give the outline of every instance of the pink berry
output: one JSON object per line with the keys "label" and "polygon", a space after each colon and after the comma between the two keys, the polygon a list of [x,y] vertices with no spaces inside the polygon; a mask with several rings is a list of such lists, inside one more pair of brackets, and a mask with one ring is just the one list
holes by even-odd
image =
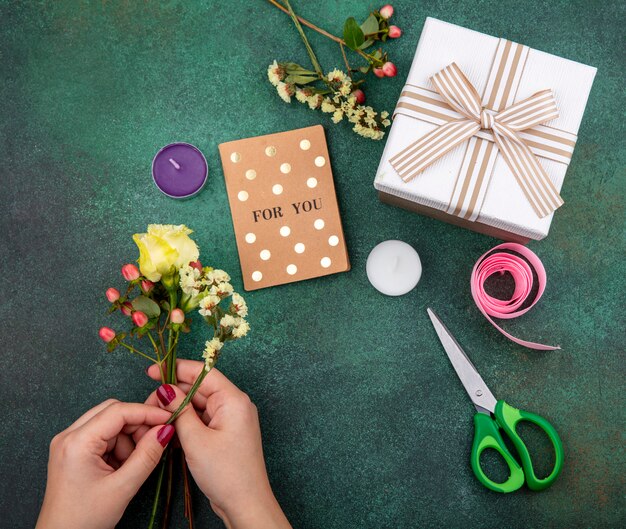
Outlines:
{"label": "pink berry", "polygon": [[137,327],[141,327],[145,326],[148,322],[149,320],[146,314],[141,311],[135,311],[137,312],[133,312],[131,318],[133,322]]}
{"label": "pink berry", "polygon": [[176,308],[171,312],[170,317],[171,322],[176,324],[180,324],[184,323],[185,319],[185,315],[183,311],[179,308]]}
{"label": "pink berry", "polygon": [[382,68],[374,68],[373,71],[374,75],[378,76],[377,77],[381,78],[385,77],[385,74]]}
{"label": "pink berry", "polygon": [[354,95],[358,104],[362,104],[365,102],[366,98],[365,94],[362,89],[357,89],[352,92],[353,97]]}
{"label": "pink berry", "polygon": [[394,9],[391,5],[388,4],[382,7],[381,7],[379,11],[382,18],[387,19],[388,19],[393,15]]}
{"label": "pink berry", "polygon": [[391,62],[387,62],[383,65],[382,70],[385,76],[390,77],[395,77],[397,73],[397,69],[395,65]]}
{"label": "pink berry", "polygon": [[202,271],[202,265],[200,261],[198,260],[196,261],[190,262],[189,265],[190,266],[193,268],[197,269],[198,271]]}
{"label": "pink berry", "polygon": [[142,280],[141,283],[141,288],[144,293],[148,293],[153,289],[155,285],[152,281],[146,280]]}
{"label": "pink berry", "polygon": [[99,331],[99,335],[102,340],[106,343],[108,343],[115,339],[116,334],[114,330],[110,328],[106,327],[101,327]]}
{"label": "pink berry", "polygon": [[129,302],[124,302],[120,308],[121,311],[124,316],[130,316],[132,313],[133,308],[131,303]]}
{"label": "pink berry", "polygon": [[121,270],[123,276],[125,280],[130,281],[140,278],[140,273],[137,267],[133,264],[129,263],[124,265]]}
{"label": "pink berry", "polygon": [[113,288],[108,288],[110,289],[107,289],[105,294],[108,301],[112,303],[116,301],[120,298],[120,293],[117,289]]}
{"label": "pink berry", "polygon": [[398,27],[394,25],[389,26],[389,31],[388,36],[393,39],[398,38],[402,35],[402,30]]}

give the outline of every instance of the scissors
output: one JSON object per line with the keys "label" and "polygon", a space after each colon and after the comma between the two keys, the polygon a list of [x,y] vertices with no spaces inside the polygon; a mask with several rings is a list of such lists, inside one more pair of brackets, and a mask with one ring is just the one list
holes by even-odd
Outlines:
{"label": "scissors", "polygon": [[[429,307],[427,311],[443,346],[456,372],[464,386],[477,411],[474,417],[474,436],[470,460],[473,471],[480,483],[494,491],[504,493],[512,492],[522,487],[525,481],[530,490],[541,491],[552,485],[560,473],[563,462],[563,449],[561,441],[554,427],[544,418],[536,414],[514,408],[502,400],[496,400],[476,369],[463,350],[436,314]],[[555,461],[553,469],[547,477],[540,479],[536,476],[528,449],[516,431],[516,427],[520,421],[528,421],[540,427],[551,441],[555,454]],[[501,455],[509,467],[510,474],[507,480],[502,483],[493,482],[483,471],[480,462],[480,456],[485,449],[493,449]],[[503,440],[501,430],[510,440],[518,454],[521,464],[513,457]]]}

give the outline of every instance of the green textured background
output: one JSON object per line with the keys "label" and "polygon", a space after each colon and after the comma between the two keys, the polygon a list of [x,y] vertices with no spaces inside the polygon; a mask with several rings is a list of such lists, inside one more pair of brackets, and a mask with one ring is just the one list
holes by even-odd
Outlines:
{"label": "green textured background", "polygon": [[[321,123],[325,126],[352,265],[350,273],[249,293],[252,334],[225,354],[220,368],[258,403],[269,471],[278,498],[295,527],[339,528],[446,527],[617,527],[624,524],[624,254],[624,23],[624,2],[396,1],[394,19],[405,35],[386,47],[399,70],[398,78],[368,81],[369,103],[391,111],[407,74],[425,17],[432,16],[599,67],[563,193],[566,205],[557,212],[549,238],[530,245],[544,262],[550,280],[544,298],[529,314],[504,326],[520,337],[562,344],[562,351],[542,353],[523,349],[499,335],[474,307],[469,291],[469,274],[475,259],[498,241],[379,203],[371,182],[384,144],[363,139],[298,104],[284,105],[266,80],[265,68],[274,59],[308,62],[290,19],[262,0],[218,2],[0,2],[0,258],[1,506],[1,526],[22,529],[33,525],[43,495],[49,439],[89,407],[108,397],[139,401],[155,386],[144,377],[142,362],[121,352],[107,355],[96,333],[100,325],[122,326],[121,316],[105,317],[104,289],[121,284],[120,265],[137,257],[130,236],[151,222],[185,223],[195,229],[203,260],[231,271],[238,286],[241,279],[217,145],[225,141]],[[448,362],[425,313],[427,305],[437,309],[469,353],[496,395],[550,418],[561,434],[566,452],[564,471],[554,488],[539,494],[523,490],[507,497],[486,491],[473,477],[469,463],[473,409]],[[175,140],[199,145],[209,160],[210,179],[201,195],[180,203],[161,195],[151,183],[150,164],[156,149]],[[423,259],[424,275],[416,290],[401,298],[384,297],[369,286],[365,273],[366,256],[375,243],[395,237],[413,244]],[[346,16],[364,19],[377,2],[293,1],[296,10],[337,34]],[[143,527],[152,493],[151,487],[133,502],[121,527]],[[310,37],[326,70],[342,64],[337,46],[317,35]],[[199,528],[222,526],[199,495],[195,502]],[[181,355],[195,357],[205,337],[199,329],[183,343]],[[182,505],[175,504],[175,527],[182,527]]]}

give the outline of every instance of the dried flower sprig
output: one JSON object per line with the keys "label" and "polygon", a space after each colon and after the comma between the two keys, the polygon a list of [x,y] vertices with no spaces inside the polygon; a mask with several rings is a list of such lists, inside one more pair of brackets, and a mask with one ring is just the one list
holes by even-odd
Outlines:
{"label": "dried flower sprig", "polygon": [[293,96],[299,102],[307,105],[312,109],[319,109],[325,113],[332,113],[332,122],[337,123],[342,121],[344,117],[353,125],[353,131],[362,136],[376,140],[381,139],[384,135],[383,128],[388,127],[390,123],[389,114],[385,111],[378,113],[372,107],[361,104],[364,100],[364,93],[358,88],[359,84],[353,82],[343,71],[335,69],[325,76],[325,88],[321,89],[311,85],[306,69],[294,63],[278,63],[274,61],[268,68],[268,77],[271,83],[275,86],[280,97],[286,102],[291,103]]}
{"label": "dried flower sprig", "polygon": [[[326,113],[331,113],[333,122],[338,123],[345,117],[347,121],[353,124],[352,130],[362,136],[376,140],[384,138],[384,129],[390,125],[389,115],[386,111],[378,113],[371,106],[364,106],[365,94],[362,88],[365,79],[355,80],[352,74],[359,72],[365,75],[371,72],[378,77],[394,77],[397,73],[397,67],[387,59],[387,54],[380,49],[371,54],[362,51],[378,41],[384,41],[388,38],[398,38],[402,33],[398,27],[389,25],[388,20],[393,13],[393,8],[390,4],[372,13],[360,27],[352,16],[345,21],[343,39],[334,36],[295,14],[288,0],[283,0],[284,4],[276,0],[267,0],[273,5],[290,15],[302,39],[315,70],[309,70],[298,64],[290,62],[274,62],[269,65],[267,73],[270,83],[275,86],[278,94],[285,102],[291,103],[293,97],[301,103]],[[346,67],[346,72],[336,69],[325,75],[309,43],[300,23],[339,43]],[[350,68],[344,47],[348,47],[367,60],[367,65],[356,69]]]}

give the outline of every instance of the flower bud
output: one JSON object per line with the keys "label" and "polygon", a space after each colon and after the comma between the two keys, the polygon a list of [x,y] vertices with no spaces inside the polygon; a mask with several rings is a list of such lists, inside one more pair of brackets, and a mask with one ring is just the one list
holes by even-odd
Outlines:
{"label": "flower bud", "polygon": [[120,293],[117,289],[113,288],[108,288],[110,289],[107,289],[105,294],[108,301],[112,303],[116,301],[120,298]]}
{"label": "flower bud", "polygon": [[394,9],[391,5],[388,4],[380,8],[379,12],[382,18],[387,19],[388,19],[393,15]]}
{"label": "flower bud", "polygon": [[392,25],[390,26],[389,27],[389,31],[388,36],[393,39],[398,38],[402,35],[402,31],[398,26]]}
{"label": "flower bud", "polygon": [[184,323],[185,319],[185,315],[183,311],[179,308],[176,308],[171,312],[170,317],[171,322],[176,324],[180,324]]}
{"label": "flower bud", "polygon": [[356,102],[359,104],[363,104],[364,103],[366,99],[365,94],[362,89],[357,89],[352,92],[352,95],[356,98]]}
{"label": "flower bud", "polygon": [[374,75],[380,78],[386,77],[385,76],[385,74],[382,68],[374,68],[373,71]]}
{"label": "flower bud", "polygon": [[131,303],[129,302],[125,302],[121,305],[120,309],[123,315],[126,316],[130,316],[132,312],[133,308]]}
{"label": "flower bud", "polygon": [[198,260],[197,260],[189,263],[189,266],[196,269],[201,272],[202,270],[202,265],[200,261]]}
{"label": "flower bud", "polygon": [[141,283],[141,288],[144,293],[148,293],[153,289],[155,285],[152,281],[146,280],[142,280]]}
{"label": "flower bud", "polygon": [[121,270],[123,276],[125,280],[130,281],[138,279],[140,275],[139,269],[133,264],[129,263],[124,265]]}
{"label": "flower bud", "polygon": [[397,73],[397,69],[395,65],[391,62],[387,62],[383,65],[382,70],[385,76],[390,77],[395,77]]}
{"label": "flower bud", "polygon": [[137,312],[133,312],[131,317],[132,321],[137,327],[141,327],[145,326],[148,322],[149,320],[146,314],[141,311],[135,311]]}
{"label": "flower bud", "polygon": [[106,327],[101,327],[99,331],[99,335],[102,340],[106,343],[108,343],[115,339],[116,334],[114,330],[110,328]]}

